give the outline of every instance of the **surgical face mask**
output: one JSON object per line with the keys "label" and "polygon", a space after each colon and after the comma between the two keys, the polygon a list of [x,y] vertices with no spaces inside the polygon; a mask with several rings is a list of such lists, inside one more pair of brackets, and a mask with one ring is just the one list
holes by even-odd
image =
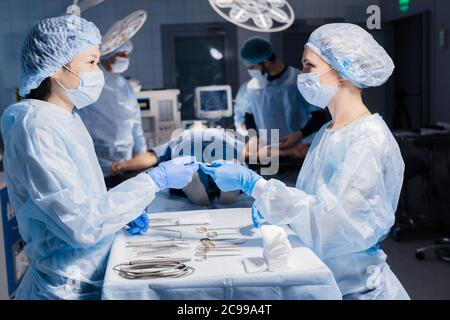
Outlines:
{"label": "surgical face mask", "polygon": [[104,75],[102,71],[94,72],[81,72],[78,74],[73,71],[64,65],[65,69],[72,73],[80,78],[80,82],[78,88],[74,89],[68,89],[63,86],[62,83],[55,79],[60,86],[64,89],[67,95],[71,101],[77,109],[81,109],[86,107],[96,102],[99,98],[103,89],[105,82]]}
{"label": "surgical face mask", "polygon": [[249,69],[248,72],[251,77],[257,80],[259,85],[259,89],[264,88],[267,84],[267,74],[263,74],[261,70],[253,69]]}
{"label": "surgical face mask", "polygon": [[115,61],[111,66],[112,70],[113,73],[117,73],[118,74],[123,73],[128,70],[130,64],[130,60],[129,58],[121,57],[117,57],[116,56]]}
{"label": "surgical face mask", "polygon": [[320,74],[316,72],[304,73],[297,75],[297,83],[298,89],[307,102],[313,105],[324,109],[330,104],[337,92],[338,87],[332,87],[324,84],[320,82],[320,77],[333,69],[329,69],[329,70],[325,72]]}

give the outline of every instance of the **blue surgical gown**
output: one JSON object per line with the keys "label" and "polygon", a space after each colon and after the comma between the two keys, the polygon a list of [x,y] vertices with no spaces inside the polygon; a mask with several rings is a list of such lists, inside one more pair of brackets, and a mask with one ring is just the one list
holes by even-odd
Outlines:
{"label": "blue surgical gown", "polygon": [[[288,67],[280,77],[272,81],[268,81],[266,86],[259,90],[248,90],[248,101],[249,111],[254,117],[257,129],[279,129],[279,137],[280,139],[289,134],[300,130],[306,125],[310,118],[312,112],[320,109],[307,103],[300,93],[297,86],[297,76],[300,71],[292,67]],[[275,144],[279,141],[272,141],[272,136],[269,131],[266,141],[270,144]]]}
{"label": "blue surgical gown", "polygon": [[[257,95],[261,93],[261,90],[257,88],[252,88],[251,83],[257,82],[256,79],[252,79],[242,84],[238,91],[235,99],[234,108],[234,123],[236,128],[239,128],[243,124],[245,124],[245,114],[247,113],[251,114],[251,111],[249,97],[250,97],[249,92],[251,90],[255,91],[254,94]],[[252,98],[255,99],[256,97]]]}
{"label": "blue surgical gown", "polygon": [[155,197],[158,188],[148,174],[143,173],[107,192],[92,140],[82,121],[76,112],[70,113],[52,104],[36,100],[26,100],[7,108],[3,115],[1,126],[5,146],[4,157],[5,175],[11,203],[17,218],[20,233],[26,244],[25,252],[32,262],[17,291],[16,299],[97,299],[101,297],[101,290],[107,261],[114,234],[131,221],[137,218]]}
{"label": "blue surgical gown", "polygon": [[380,248],[380,243],[387,235],[394,222],[396,210],[403,180],[404,165],[398,145],[385,123],[377,113],[340,129],[328,130],[329,123],[323,126],[316,136],[306,157],[297,181],[296,188],[289,188],[279,181],[273,179],[268,181],[261,179],[256,185],[252,195],[256,198],[256,206],[268,221],[273,224],[289,224],[303,242],[313,250],[332,271],[344,298],[349,299],[409,299],[408,295],[386,262],[386,255]]}
{"label": "blue surgical gown", "polygon": [[143,133],[140,108],[138,104],[137,99],[128,82],[122,75],[104,71],[105,77],[105,86],[99,99],[96,103],[80,111],[80,115],[94,141],[95,150],[105,177],[111,176],[111,163],[129,160],[134,156],[147,151],[147,146],[145,137]]}

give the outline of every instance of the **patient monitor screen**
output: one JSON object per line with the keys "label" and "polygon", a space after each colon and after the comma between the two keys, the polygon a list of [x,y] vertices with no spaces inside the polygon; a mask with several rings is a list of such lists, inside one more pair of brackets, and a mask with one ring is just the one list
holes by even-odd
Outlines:
{"label": "patient monitor screen", "polygon": [[204,91],[200,92],[200,108],[201,112],[222,111],[227,111],[228,107],[227,92],[226,90],[218,90],[214,91]]}

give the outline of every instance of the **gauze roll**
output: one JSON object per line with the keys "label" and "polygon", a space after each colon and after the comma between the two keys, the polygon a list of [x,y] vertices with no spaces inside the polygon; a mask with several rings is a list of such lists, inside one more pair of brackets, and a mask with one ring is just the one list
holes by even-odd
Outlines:
{"label": "gauze roll", "polygon": [[282,271],[287,270],[291,268],[291,261],[292,247],[288,239],[288,237],[284,229],[278,226],[270,225],[263,225],[260,229],[262,233],[264,249],[263,254],[265,260],[268,267],[269,271]]}

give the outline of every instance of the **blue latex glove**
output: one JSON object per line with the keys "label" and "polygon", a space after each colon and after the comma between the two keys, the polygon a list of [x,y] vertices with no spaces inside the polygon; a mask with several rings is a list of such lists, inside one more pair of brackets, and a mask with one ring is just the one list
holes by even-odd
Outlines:
{"label": "blue latex glove", "polygon": [[222,191],[227,192],[237,190],[241,190],[250,196],[256,183],[261,177],[253,171],[247,168],[242,165],[224,161],[222,160],[212,162],[212,168],[201,163],[200,167],[203,172],[211,176],[217,185]]}
{"label": "blue latex glove", "polygon": [[166,162],[162,163],[157,167],[147,172],[152,179],[156,184],[160,191],[168,188],[180,189],[184,187],[192,181],[192,177],[195,172],[197,172],[199,167],[196,161],[195,157],[189,156],[183,157],[176,158]]}
{"label": "blue latex glove", "polygon": [[146,212],[144,212],[141,216],[136,219],[128,224],[129,228],[128,230],[128,234],[132,235],[136,235],[145,233],[148,230],[150,222],[148,216]]}
{"label": "blue latex glove", "polygon": [[260,228],[262,220],[264,220],[264,218],[263,216],[258,209],[257,210],[255,203],[252,207],[251,215],[252,213],[252,219],[253,223],[256,228]]}

